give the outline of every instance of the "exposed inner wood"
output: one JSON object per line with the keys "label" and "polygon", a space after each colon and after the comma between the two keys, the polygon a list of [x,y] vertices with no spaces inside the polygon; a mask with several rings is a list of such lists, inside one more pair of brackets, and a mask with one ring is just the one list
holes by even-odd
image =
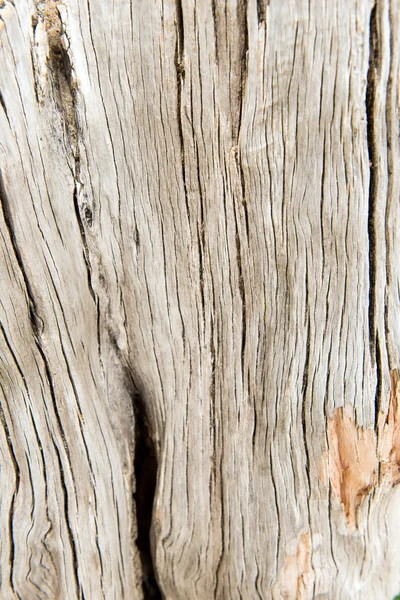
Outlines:
{"label": "exposed inner wood", "polygon": [[349,527],[353,530],[357,525],[357,509],[365,497],[374,492],[377,485],[396,485],[400,480],[400,415],[399,402],[400,396],[399,373],[397,369],[391,372],[391,382],[390,401],[386,412],[381,411],[378,416],[378,431],[357,426],[354,420],[353,410],[350,405],[336,409],[333,417],[328,421],[328,434],[329,456],[323,456],[321,479],[327,484],[326,471],[328,467],[330,480],[333,489],[342,502]]}
{"label": "exposed inner wood", "polygon": [[282,597],[288,600],[305,600],[313,597],[313,574],[311,564],[311,542],[309,532],[301,535],[295,554],[289,554],[286,558],[281,571],[278,577],[276,588],[276,598]]}

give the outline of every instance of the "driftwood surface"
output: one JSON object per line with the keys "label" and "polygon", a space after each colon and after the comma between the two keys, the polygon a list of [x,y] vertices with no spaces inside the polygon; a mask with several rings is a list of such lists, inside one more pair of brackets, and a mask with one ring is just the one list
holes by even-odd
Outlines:
{"label": "driftwood surface", "polygon": [[399,94],[400,0],[269,0],[0,0],[0,596],[2,600],[165,598],[169,600],[332,599],[392,599],[400,590],[400,212]]}

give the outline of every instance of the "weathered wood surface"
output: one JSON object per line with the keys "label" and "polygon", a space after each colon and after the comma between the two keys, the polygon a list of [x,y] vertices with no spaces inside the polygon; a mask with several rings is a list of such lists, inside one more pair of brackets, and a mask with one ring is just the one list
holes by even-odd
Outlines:
{"label": "weathered wood surface", "polygon": [[400,591],[400,382],[399,40],[400,1],[236,0],[86,0],[0,0],[0,598],[5,599],[131,599],[163,596],[168,599],[390,599]]}

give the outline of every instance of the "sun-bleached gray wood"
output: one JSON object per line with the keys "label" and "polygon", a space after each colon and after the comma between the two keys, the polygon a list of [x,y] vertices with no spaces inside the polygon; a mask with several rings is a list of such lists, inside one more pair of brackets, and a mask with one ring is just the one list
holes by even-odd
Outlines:
{"label": "sun-bleached gray wood", "polygon": [[400,592],[400,335],[399,92],[400,6],[398,0],[324,2],[317,0],[117,0],[0,0],[0,598],[13,599],[200,599],[390,599]]}

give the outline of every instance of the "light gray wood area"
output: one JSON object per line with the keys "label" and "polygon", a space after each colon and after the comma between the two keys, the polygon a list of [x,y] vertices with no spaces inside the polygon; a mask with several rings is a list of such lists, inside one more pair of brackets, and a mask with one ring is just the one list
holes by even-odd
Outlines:
{"label": "light gray wood area", "polygon": [[331,600],[391,599],[400,592],[400,183],[399,106],[400,0],[335,0],[0,0],[0,599],[5,600],[129,600],[159,598],[170,600]]}

